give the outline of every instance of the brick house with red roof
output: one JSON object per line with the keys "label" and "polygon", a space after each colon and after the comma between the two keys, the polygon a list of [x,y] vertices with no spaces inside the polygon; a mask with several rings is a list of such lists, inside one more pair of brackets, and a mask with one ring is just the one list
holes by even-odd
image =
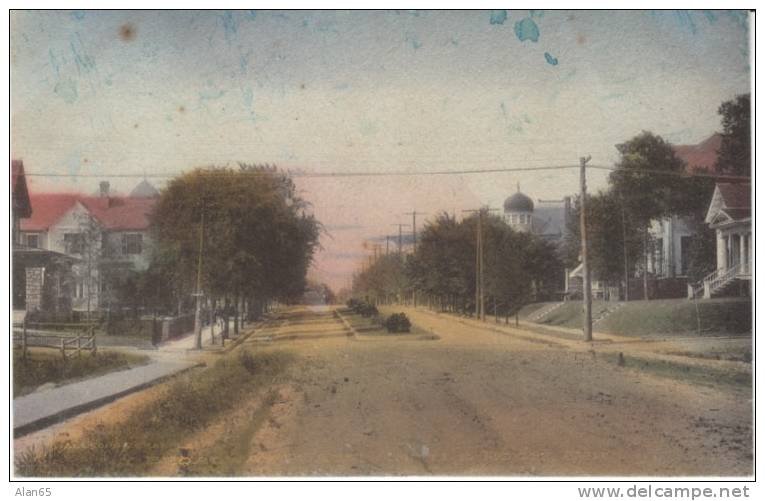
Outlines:
{"label": "brick house with red roof", "polygon": [[20,240],[26,247],[49,250],[77,258],[79,262],[74,267],[75,281],[73,289],[72,308],[76,310],[97,309],[101,306],[99,299],[104,289],[104,269],[143,270],[148,266],[150,241],[149,232],[149,216],[156,201],[155,197],[116,196],[109,192],[109,183],[102,182],[99,196],[89,196],[72,193],[46,193],[32,194],[30,200],[35,209],[29,218],[20,221]]}

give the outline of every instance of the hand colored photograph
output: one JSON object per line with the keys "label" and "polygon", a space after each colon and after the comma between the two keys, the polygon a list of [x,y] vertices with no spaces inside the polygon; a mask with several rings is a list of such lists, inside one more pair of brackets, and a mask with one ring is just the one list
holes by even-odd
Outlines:
{"label": "hand colored photograph", "polygon": [[11,476],[17,480],[50,479],[479,478],[526,480],[554,478],[750,479],[754,477],[752,92],[754,13],[746,11],[548,10],[11,10],[10,19],[11,338]]}

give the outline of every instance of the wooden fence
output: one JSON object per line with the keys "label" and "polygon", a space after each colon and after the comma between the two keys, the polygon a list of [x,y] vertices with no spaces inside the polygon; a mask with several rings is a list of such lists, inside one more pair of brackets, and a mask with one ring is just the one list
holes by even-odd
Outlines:
{"label": "wooden fence", "polygon": [[[41,330],[28,328],[25,323],[20,327],[14,327],[13,334],[14,347],[20,347],[22,354],[22,358],[26,360],[28,348],[34,347],[55,349],[59,350],[63,359],[73,356],[81,356],[83,351],[94,355],[97,349],[96,344],[95,327],[91,325],[85,330],[63,334],[62,331]],[[36,328],[41,324],[33,324]]]}

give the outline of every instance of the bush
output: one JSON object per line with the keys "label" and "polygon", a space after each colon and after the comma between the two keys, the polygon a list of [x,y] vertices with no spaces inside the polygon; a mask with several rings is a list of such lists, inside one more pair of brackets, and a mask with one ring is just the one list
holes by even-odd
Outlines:
{"label": "bush", "polygon": [[410,332],[411,323],[407,316],[403,313],[396,313],[391,315],[385,320],[383,324],[389,333],[397,333]]}
{"label": "bush", "polygon": [[356,313],[366,318],[371,317],[377,317],[379,313],[376,307],[372,304],[361,300],[355,299],[351,299],[345,304]]}

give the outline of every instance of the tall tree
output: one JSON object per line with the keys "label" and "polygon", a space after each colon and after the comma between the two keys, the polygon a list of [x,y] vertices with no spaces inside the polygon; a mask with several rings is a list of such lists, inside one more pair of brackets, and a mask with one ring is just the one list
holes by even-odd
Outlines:
{"label": "tall tree", "polygon": [[290,178],[274,168],[244,165],[238,169],[198,169],[172,180],[162,192],[152,215],[152,228],[157,244],[157,263],[170,267],[166,274],[175,278],[178,287],[187,295],[193,292],[200,249],[202,244],[202,287],[205,292],[221,300],[234,312],[243,299],[248,298],[260,303],[275,299],[288,301],[300,296],[305,288],[307,271],[318,243],[320,226],[313,216],[306,214],[307,203],[298,196]]}
{"label": "tall tree", "polygon": [[743,176],[751,176],[751,106],[749,94],[742,94],[732,100],[722,103],[718,111],[722,118],[722,142],[716,163],[716,169],[721,173]]}
{"label": "tall tree", "polygon": [[617,169],[611,173],[609,180],[613,190],[623,202],[626,217],[637,229],[642,238],[643,250],[643,262],[641,267],[643,274],[643,299],[648,299],[647,273],[649,253],[652,247],[649,230],[652,221],[676,213],[679,208],[684,210],[683,202],[676,196],[684,190],[685,179],[681,176],[685,171],[685,164],[675,153],[671,145],[660,137],[644,130],[642,133],[624,143],[616,145],[621,157],[616,165]]}

